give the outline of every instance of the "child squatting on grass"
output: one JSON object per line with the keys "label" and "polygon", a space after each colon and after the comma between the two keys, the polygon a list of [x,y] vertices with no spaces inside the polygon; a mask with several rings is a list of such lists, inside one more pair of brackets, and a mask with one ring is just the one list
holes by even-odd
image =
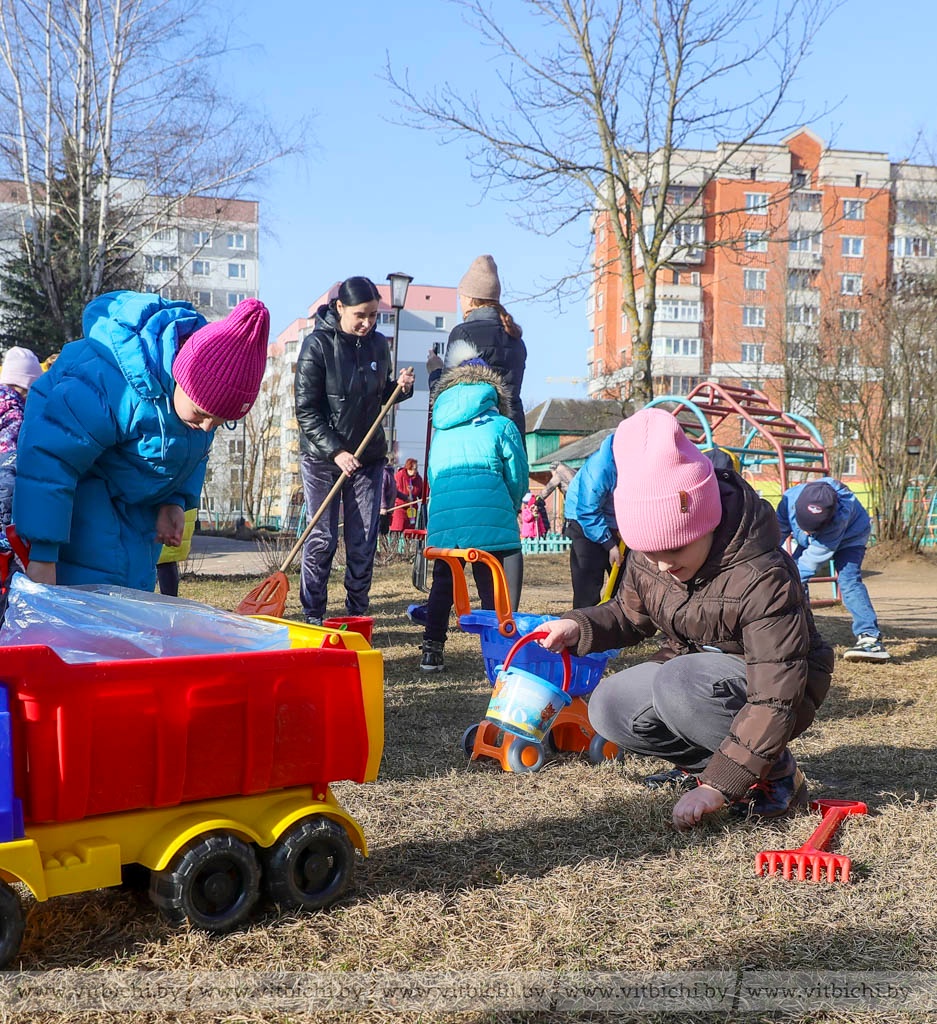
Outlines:
{"label": "child squatting on grass", "polygon": [[685,790],[672,810],[675,828],[686,829],[727,805],[736,813],[754,818],[774,818],[806,804],[806,782],[786,744],[807,729],[829,688],[834,661],[832,649],[817,632],[794,561],[780,547],[776,512],[735,471],[717,468],[684,434],[675,416],[660,409],[645,409],[618,425],[612,447],[618,472],[615,502],[617,524],[628,550],[624,579],[616,597],[604,604],[571,612],[547,625],[543,646],[555,651],[570,647],[576,655],[637,644],[660,630],[668,642],[653,659],[603,679],[589,698],[589,717],[594,729],[624,750],[673,762],[675,769],[644,780],[651,789],[669,785]]}

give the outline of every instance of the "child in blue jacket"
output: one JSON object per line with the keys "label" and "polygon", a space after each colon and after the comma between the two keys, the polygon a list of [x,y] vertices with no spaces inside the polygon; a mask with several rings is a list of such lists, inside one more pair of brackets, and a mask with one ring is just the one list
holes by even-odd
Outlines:
{"label": "child in blue jacket", "polygon": [[[522,564],[518,515],[528,484],[528,464],[520,432],[509,417],[511,403],[501,377],[478,357],[472,345],[460,342],[449,346],[447,362],[456,364],[443,372],[433,392],[432,420],[435,431],[430,449],[427,471],[429,495],[426,545],[447,548],[478,548],[494,554],[503,564],[514,608],[521,588]],[[443,560],[434,560],[432,584],[427,604],[420,670],[437,672],[444,668],[443,650],[453,599],[452,572]],[[472,566],[482,608],[494,609],[494,589],[489,568],[476,562]]]}
{"label": "child in blue jacket", "polygon": [[832,560],[838,575],[838,584],[842,602],[852,616],[852,627],[857,643],[843,654],[846,660],[883,661],[891,657],[882,643],[877,618],[861,575],[861,567],[871,530],[870,517],[854,493],[843,483],[832,478],[824,478],[794,486],[784,492],[777,510],[782,539],[792,536],[796,546],[793,556],[798,566],[801,580],[805,583]]}
{"label": "child in blue jacket", "polygon": [[600,446],[585,462],[569,483],[564,503],[565,534],[571,541],[570,564],[573,592],[573,609],[599,605],[605,573],[615,565],[620,565],[623,557],[620,547],[613,500],[618,477],[612,451],[613,434],[610,433]]}
{"label": "child in blue jacket", "polygon": [[34,581],[47,584],[105,583],[152,591],[161,545],[181,544],[186,509],[196,508],[215,428],[225,421],[243,418],[257,398],[266,362],[269,314],[259,299],[245,299],[223,320],[209,323],[187,302],[170,301],[155,294],[122,291],[104,294],[88,304],[83,315],[83,338],[65,345],[57,361],[32,386],[20,435],[18,473],[12,509],[18,532],[31,546],[28,574]]}

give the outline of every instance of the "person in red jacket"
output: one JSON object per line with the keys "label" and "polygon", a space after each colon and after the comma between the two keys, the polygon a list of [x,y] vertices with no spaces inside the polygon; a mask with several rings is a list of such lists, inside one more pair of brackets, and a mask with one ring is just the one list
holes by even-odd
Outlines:
{"label": "person in red jacket", "polygon": [[395,475],[396,489],[396,500],[390,526],[391,533],[398,537],[403,530],[415,528],[418,509],[418,503],[423,496],[424,482],[417,470],[417,460],[409,457]]}

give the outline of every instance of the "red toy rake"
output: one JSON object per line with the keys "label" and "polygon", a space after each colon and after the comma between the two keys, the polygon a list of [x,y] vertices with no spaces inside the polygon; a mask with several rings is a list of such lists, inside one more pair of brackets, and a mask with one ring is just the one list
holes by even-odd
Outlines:
{"label": "red toy rake", "polygon": [[867,814],[867,804],[857,801],[822,799],[811,802],[811,809],[822,813],[823,819],[802,847],[794,850],[764,851],[757,854],[755,862],[755,872],[759,877],[781,873],[784,879],[795,878],[799,881],[807,880],[809,870],[813,882],[826,881],[832,883],[838,879],[844,883],[849,881],[852,860],[846,856],[829,853],[827,848],[838,826],[847,816]]}

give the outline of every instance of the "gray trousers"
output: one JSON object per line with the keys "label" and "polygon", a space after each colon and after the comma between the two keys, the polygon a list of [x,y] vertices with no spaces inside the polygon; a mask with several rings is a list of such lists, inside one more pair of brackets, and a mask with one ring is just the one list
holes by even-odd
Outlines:
{"label": "gray trousers", "polygon": [[647,662],[602,679],[588,700],[589,721],[597,732],[628,752],[661,758],[695,774],[701,772],[728,734],[733,720],[746,701],[746,677],[744,660],[738,656],[719,653],[698,653],[676,657],[662,664]]}
{"label": "gray trousers", "polygon": [[[363,467],[344,481],[343,486],[308,537],[303,548],[301,568],[300,599],[306,615],[323,618],[326,614],[328,581],[339,537],[339,512],[343,509],[346,564],[344,582],[346,593],[345,607],[349,615],[367,614],[374,561],[379,533],[380,504],[384,461]],[[341,474],[336,465],[317,460],[303,453],[300,464],[307,513],[311,518]]]}

